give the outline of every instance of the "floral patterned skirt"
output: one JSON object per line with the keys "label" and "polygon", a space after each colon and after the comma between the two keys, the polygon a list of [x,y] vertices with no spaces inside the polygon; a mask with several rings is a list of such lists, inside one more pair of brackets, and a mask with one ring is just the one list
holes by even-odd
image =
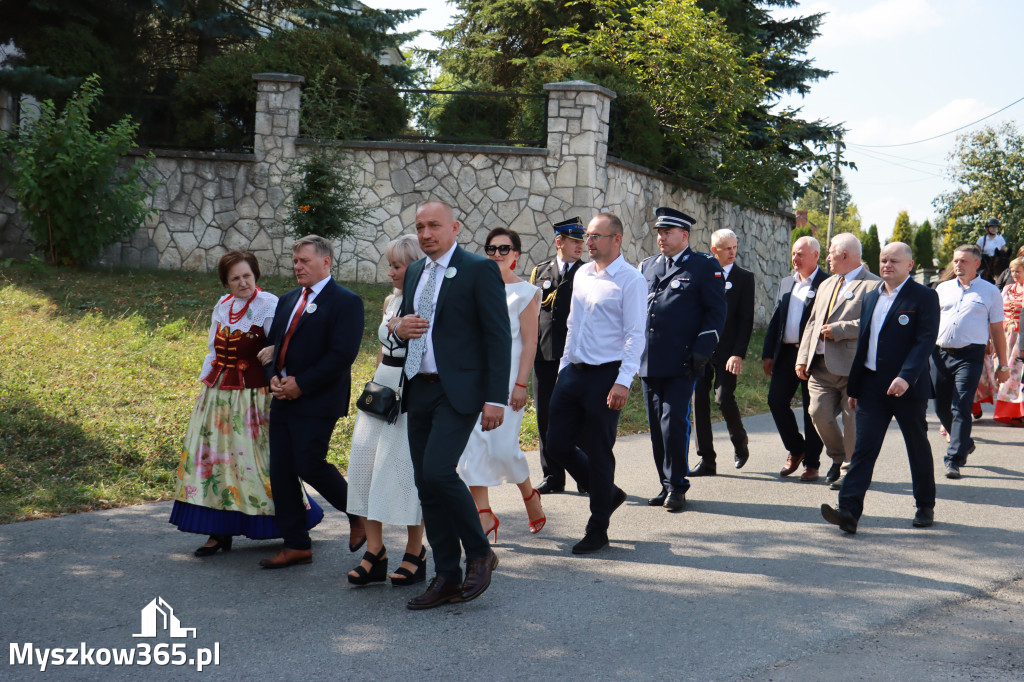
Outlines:
{"label": "floral patterned skirt", "polygon": [[[224,390],[204,386],[189,421],[177,470],[178,483],[170,521],[183,531],[209,534],[242,535],[255,539],[267,539],[281,536],[274,519],[274,507],[269,475],[269,408],[271,397],[267,389]],[[322,509],[303,494],[309,528],[317,525],[324,515]]]}
{"label": "floral patterned skirt", "polygon": [[1024,419],[1024,383],[1022,383],[1022,373],[1024,373],[1024,359],[1020,355],[1017,336],[1018,332],[1015,328],[1007,336],[1009,353],[1008,364],[1010,368],[1010,376],[1007,381],[1000,385],[997,393],[994,414],[994,420],[1009,423]]}

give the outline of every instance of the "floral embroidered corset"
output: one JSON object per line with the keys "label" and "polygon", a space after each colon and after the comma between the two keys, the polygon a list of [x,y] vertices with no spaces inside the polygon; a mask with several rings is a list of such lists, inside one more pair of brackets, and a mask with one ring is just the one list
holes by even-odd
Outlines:
{"label": "floral embroidered corset", "polygon": [[211,387],[216,386],[218,379],[223,375],[219,389],[261,388],[268,385],[262,366],[255,355],[264,347],[266,337],[262,327],[254,325],[247,331],[232,330],[227,326],[218,324],[213,344],[216,356],[212,363],[211,370],[203,379],[204,383]]}

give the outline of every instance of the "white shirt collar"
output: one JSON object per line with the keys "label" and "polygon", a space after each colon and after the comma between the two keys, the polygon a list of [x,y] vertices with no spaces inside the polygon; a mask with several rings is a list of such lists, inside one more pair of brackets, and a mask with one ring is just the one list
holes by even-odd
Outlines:
{"label": "white shirt collar", "polygon": [[312,290],[314,296],[319,294],[331,279],[331,275],[329,275],[310,287]]}
{"label": "white shirt collar", "polygon": [[910,279],[909,275],[902,283],[893,290],[892,294],[889,294],[884,283],[879,289],[880,296],[881,295],[889,296],[894,298],[897,295]]}
{"label": "white shirt collar", "polygon": [[794,271],[794,278],[798,285],[802,285],[812,283],[820,269],[819,267],[816,267],[814,271],[806,278],[802,279],[798,271]]}
{"label": "white shirt collar", "polygon": [[[457,241],[447,252],[437,259],[434,262],[443,269],[447,269],[449,265],[451,259],[455,251],[458,247]],[[428,261],[430,260],[428,257]]]}
{"label": "white shirt collar", "polygon": [[858,266],[858,267],[843,275],[845,282],[850,282],[857,278],[863,269],[863,265]]}
{"label": "white shirt collar", "polygon": [[723,266],[723,270],[725,274],[725,277],[728,278],[731,271],[731,270],[735,264],[736,263],[732,263],[727,266]]}

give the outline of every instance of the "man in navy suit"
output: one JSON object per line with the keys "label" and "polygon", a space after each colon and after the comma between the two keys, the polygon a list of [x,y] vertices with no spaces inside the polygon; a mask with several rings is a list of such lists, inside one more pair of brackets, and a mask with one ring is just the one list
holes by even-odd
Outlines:
{"label": "man in navy suit", "polygon": [[[311,542],[306,528],[300,478],[310,484],[337,510],[346,511],[347,483],[337,468],[326,460],[329,443],[337,420],[348,413],[351,380],[350,369],[358,353],[364,326],[364,311],[361,299],[351,291],[335,283],[330,274],[333,252],[332,244],[321,236],[311,235],[298,240],[293,246],[293,268],[300,287],[280,297],[269,336],[269,343],[274,346],[274,360],[266,366],[272,394],[269,435],[271,484],[275,505],[276,520],[284,540],[284,548],[276,555],[259,563],[265,568],[275,569],[312,562]],[[350,551],[356,551],[365,539],[362,520],[350,516]]]}
{"label": "man in navy suit", "polygon": [[821,511],[824,518],[848,533],[855,533],[863,508],[863,501],[890,422],[895,416],[906,444],[917,511],[913,521],[914,528],[932,526],[936,491],[932,454],[927,435],[926,411],[932,393],[929,375],[929,360],[938,336],[940,312],[938,296],[935,291],[908,278],[913,265],[911,247],[901,242],[892,242],[880,254],[880,274],[884,284],[866,293],[862,307],[856,351],[847,387],[849,406],[856,411],[856,440],[849,469],[841,485],[837,508],[822,504]]}
{"label": "man in navy suit", "polygon": [[710,391],[714,390],[715,402],[719,407],[727,426],[734,449],[734,464],[737,469],[742,468],[749,456],[748,439],[735,395],[738,376],[742,371],[754,320],[755,284],[753,273],[735,264],[738,246],[737,236],[731,229],[720,229],[711,234],[711,251],[725,272],[725,288],[727,311],[722,336],[703,375],[696,380],[693,412],[697,442],[697,453],[702,460],[690,473],[691,477],[716,475],[716,457],[711,426]]}
{"label": "man in navy suit", "polygon": [[647,502],[652,506],[662,506],[670,512],[681,512],[685,507],[685,494],[689,488],[687,459],[690,433],[689,413],[695,382],[703,373],[720,339],[726,316],[725,276],[721,267],[711,255],[690,250],[688,240],[695,219],[670,207],[661,207],[656,210],[657,243],[662,255],[646,258],[640,266],[648,287],[646,341],[639,372],[642,379],[655,463],[662,486],[660,493]]}
{"label": "man in navy suit", "polygon": [[[799,379],[795,373],[797,351],[820,285],[829,276],[818,267],[820,244],[814,237],[806,236],[797,239],[792,248],[792,262],[795,272],[780,282],[773,313],[766,331],[762,354],[763,370],[770,380],[767,402],[788,456],[780,475],[784,477],[794,473],[802,462],[812,471],[818,471],[823,444],[813,425],[809,411],[810,399],[807,381]],[[801,390],[804,431],[802,436],[790,404],[797,390]]]}
{"label": "man in navy suit", "polygon": [[[498,561],[484,534],[472,496],[455,469],[477,421],[485,432],[501,425],[507,400],[511,361],[511,333],[504,283],[495,262],[459,248],[456,239],[460,226],[448,204],[430,200],[420,206],[416,214],[416,235],[426,258],[409,265],[404,278],[402,316],[394,332],[408,344],[404,371],[407,381],[402,399],[408,414],[408,436],[415,477],[436,573],[425,592],[407,603],[407,608],[418,610],[476,598],[486,590]],[[463,547],[466,555],[465,580],[460,565]]]}

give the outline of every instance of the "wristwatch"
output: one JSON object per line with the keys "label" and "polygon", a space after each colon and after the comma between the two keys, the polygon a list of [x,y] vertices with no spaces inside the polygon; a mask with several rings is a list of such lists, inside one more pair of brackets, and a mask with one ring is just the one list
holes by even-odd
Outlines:
{"label": "wristwatch", "polygon": [[998,366],[997,371],[1009,371],[1010,367],[1007,365],[1002,365]]}

